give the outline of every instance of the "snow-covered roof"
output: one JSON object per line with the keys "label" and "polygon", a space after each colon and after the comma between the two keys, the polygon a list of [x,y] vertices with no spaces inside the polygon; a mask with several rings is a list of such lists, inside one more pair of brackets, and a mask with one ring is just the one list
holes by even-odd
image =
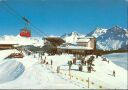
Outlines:
{"label": "snow-covered roof", "polygon": [[78,46],[70,46],[62,47],[58,46],[57,48],[64,49],[80,49],[87,50],[91,50],[94,49],[90,47]]}
{"label": "snow-covered roof", "polygon": [[89,42],[91,38],[95,38],[91,36],[87,36],[89,37],[83,37],[77,38],[77,42]]}
{"label": "snow-covered roof", "polygon": [[87,38],[81,38],[83,39],[78,39],[77,42],[89,42],[91,40]]}

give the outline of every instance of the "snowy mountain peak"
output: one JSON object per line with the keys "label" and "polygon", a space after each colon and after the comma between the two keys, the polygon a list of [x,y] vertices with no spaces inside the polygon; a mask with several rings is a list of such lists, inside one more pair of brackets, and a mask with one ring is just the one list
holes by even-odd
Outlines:
{"label": "snowy mountain peak", "polygon": [[86,35],[89,36],[93,36],[97,38],[98,37],[103,34],[107,32],[107,29],[97,27],[96,29],[88,34]]}
{"label": "snowy mountain peak", "polygon": [[67,34],[66,32],[65,34],[60,37],[62,37],[75,36],[79,36],[83,35],[75,31],[72,32]]}
{"label": "snowy mountain peak", "polygon": [[116,25],[111,28],[117,29],[121,29],[123,27],[120,27],[117,25]]}
{"label": "snowy mountain peak", "polygon": [[116,26],[113,27],[107,30],[111,31],[109,32],[113,32],[117,34],[125,34],[126,32],[123,28],[116,25]]}
{"label": "snowy mountain peak", "polygon": [[115,26],[107,30],[107,32],[97,37],[97,46],[99,46],[99,48],[103,49],[107,49],[108,50],[112,49],[116,50],[128,44],[128,40],[127,42],[128,38],[126,35],[126,31],[122,28],[118,26]]}
{"label": "snowy mountain peak", "polygon": [[62,35],[61,37],[68,43],[76,43],[77,39],[80,37],[85,37],[85,35],[79,33],[75,31],[76,32],[70,32],[72,33]]}
{"label": "snowy mountain peak", "polygon": [[69,35],[71,36],[72,35],[76,36],[80,34],[79,33],[75,31],[73,33],[72,31]]}

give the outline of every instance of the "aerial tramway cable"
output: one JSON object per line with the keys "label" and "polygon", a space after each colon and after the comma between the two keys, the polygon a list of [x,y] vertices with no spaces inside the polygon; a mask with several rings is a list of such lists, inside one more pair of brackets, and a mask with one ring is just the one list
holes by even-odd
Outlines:
{"label": "aerial tramway cable", "polygon": [[[25,21],[26,24],[27,26],[29,24],[30,26],[33,27],[34,29],[37,30],[41,36],[42,33],[44,36],[47,36],[48,35],[43,32],[43,31],[40,30],[38,27],[35,26],[34,24],[29,21],[25,16],[22,16],[14,10],[12,7],[9,6],[9,4],[6,2],[5,1],[2,1],[2,3],[7,6],[7,8],[4,8],[8,13],[16,17],[18,20],[21,20],[22,19],[23,21]],[[8,8],[8,9],[7,9]]]}

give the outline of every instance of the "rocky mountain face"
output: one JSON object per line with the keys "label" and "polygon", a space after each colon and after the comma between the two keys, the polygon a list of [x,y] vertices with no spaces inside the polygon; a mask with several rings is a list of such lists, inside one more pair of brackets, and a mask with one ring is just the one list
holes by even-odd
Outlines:
{"label": "rocky mountain face", "polygon": [[97,48],[105,50],[116,50],[127,45],[128,43],[128,39],[127,30],[122,28],[118,26],[115,26],[109,29],[97,29],[93,32],[90,33],[86,36],[93,36],[97,38]]}
{"label": "rocky mountain face", "polygon": [[86,35],[82,34],[77,33],[79,32],[71,32],[70,34],[66,34],[61,36],[67,43],[76,43],[78,37],[92,36],[96,37],[97,43],[96,42],[97,46],[98,49],[109,50],[116,50],[120,48],[125,47],[127,44],[128,46],[128,30],[122,28],[118,26],[115,26],[109,29],[97,28],[93,31]]}
{"label": "rocky mountain face", "polygon": [[[77,39],[77,38],[82,37],[88,36],[92,36],[96,37],[97,44],[97,48],[99,49],[106,50],[114,50],[121,49],[123,48],[124,50],[126,46],[127,48],[128,42],[128,30],[120,27],[119,26],[115,26],[113,27],[108,29],[98,28],[97,28],[91,32],[86,35],[78,33],[79,32],[72,32],[68,34],[65,34],[59,37],[63,38],[66,42],[67,43],[72,43],[72,44],[76,43]],[[0,36],[0,44],[12,44],[27,45],[39,46],[43,46],[44,44],[44,39],[43,41],[41,37],[32,37],[28,38],[22,37],[18,35],[17,36],[9,35],[3,35],[5,36]]]}

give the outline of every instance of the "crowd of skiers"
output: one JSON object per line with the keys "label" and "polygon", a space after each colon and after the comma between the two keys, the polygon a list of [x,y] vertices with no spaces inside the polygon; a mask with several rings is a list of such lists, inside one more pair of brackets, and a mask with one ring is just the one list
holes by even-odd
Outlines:
{"label": "crowd of skiers", "polygon": [[[95,72],[96,71],[93,66],[95,66],[93,63],[93,62],[95,58],[93,55],[91,56],[90,57],[88,60],[81,60],[81,62],[82,63],[78,64],[78,69],[79,71],[83,71],[83,65],[86,66],[87,66],[87,72],[90,73],[93,71]],[[69,69],[70,71],[71,69],[72,64],[76,64],[77,59],[75,58],[74,57],[72,61],[68,61]],[[109,65],[109,60],[108,60],[105,58],[104,57],[102,61],[104,61],[108,62]],[[112,74],[115,78],[115,73],[116,75],[115,71],[116,70],[113,70]]]}
{"label": "crowd of skiers", "polygon": [[[87,72],[90,73],[93,71],[95,72],[96,70],[92,67],[96,65],[93,64],[93,62],[95,58],[93,55],[91,56],[90,57],[88,60],[82,59],[80,63],[79,65],[78,63],[78,69],[79,71],[83,71],[83,65],[86,66],[87,66]],[[39,54],[39,57],[41,61],[41,64],[44,64],[49,65],[47,64],[51,65],[52,68],[53,62],[52,58],[50,62],[47,61],[47,59],[46,55],[44,59],[43,59],[41,54]],[[75,58],[73,58],[73,60],[68,61],[69,71],[71,70],[71,67],[74,63],[76,66],[77,62],[77,59]],[[56,70],[57,70],[57,72],[58,74],[60,70],[60,66],[58,66]],[[109,64],[109,62],[110,61],[105,58],[103,58],[102,61],[107,61]],[[115,70],[113,70],[112,74],[115,78]],[[34,57],[35,57],[35,56],[34,55]]]}

